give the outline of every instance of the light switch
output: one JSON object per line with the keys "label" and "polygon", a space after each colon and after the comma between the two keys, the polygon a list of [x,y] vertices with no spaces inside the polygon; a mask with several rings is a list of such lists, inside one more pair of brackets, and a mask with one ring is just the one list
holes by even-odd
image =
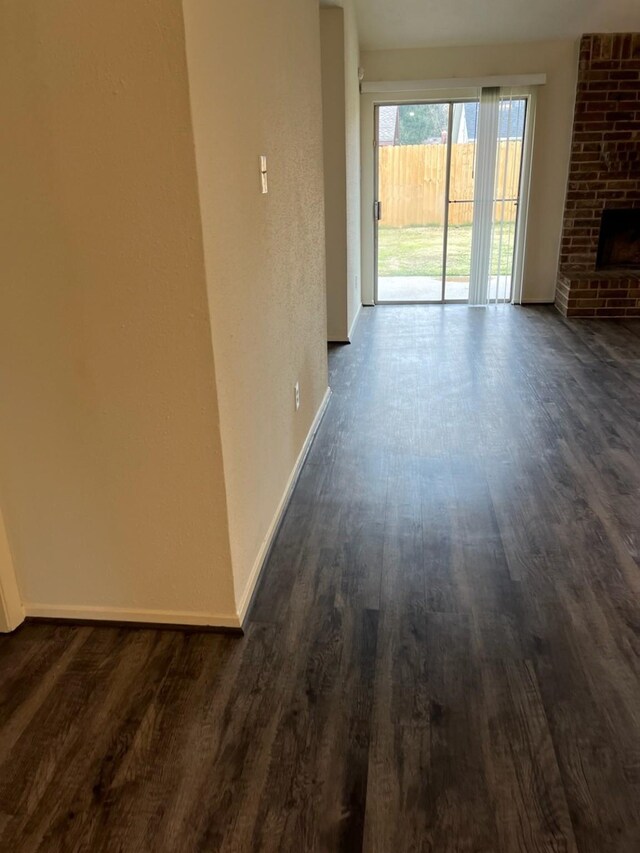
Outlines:
{"label": "light switch", "polygon": [[268,194],[267,164],[267,159],[266,155],[261,155],[260,160],[261,184],[261,188],[262,194]]}

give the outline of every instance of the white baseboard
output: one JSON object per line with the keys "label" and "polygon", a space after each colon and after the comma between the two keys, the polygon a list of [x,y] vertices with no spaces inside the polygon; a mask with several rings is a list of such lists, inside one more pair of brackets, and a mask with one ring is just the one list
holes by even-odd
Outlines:
{"label": "white baseboard", "polygon": [[261,546],[253,566],[238,608],[240,625],[244,624],[252,599],[278,529],[303,465],[307,456],[313,440],[328,406],[332,390],[328,387],[313,421],[285,488],[285,489]]}
{"label": "white baseboard", "polygon": [[359,304],[356,314],[349,330],[348,337],[349,342],[351,342],[357,323],[359,319],[362,307],[362,304]]}
{"label": "white baseboard", "polygon": [[542,299],[523,299],[520,304],[524,305],[531,304],[546,304],[553,305],[555,300],[554,298],[551,299],[547,298]]}
{"label": "white baseboard", "polygon": [[32,603],[24,603],[24,610],[27,617],[84,621],[126,622],[142,624],[158,624],[195,627],[225,628],[238,630],[242,628],[240,620],[236,614],[225,614],[189,611],[137,610],[128,608],[69,605],[52,605]]}

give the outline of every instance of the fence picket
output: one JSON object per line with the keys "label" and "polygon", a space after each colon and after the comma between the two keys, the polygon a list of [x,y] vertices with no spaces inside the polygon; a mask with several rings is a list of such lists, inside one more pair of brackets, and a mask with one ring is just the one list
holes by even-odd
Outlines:
{"label": "fence picket", "polygon": [[[382,225],[389,227],[407,227],[443,223],[446,163],[446,145],[437,143],[424,145],[382,146],[379,150],[379,197],[382,203]],[[450,199],[473,199],[474,180],[473,174],[475,142],[452,144]],[[500,141],[498,156],[498,186],[503,187],[505,168],[507,169],[506,194],[509,199],[518,195],[519,169],[515,166],[520,162],[522,142],[512,140],[509,164],[506,163],[506,141]],[[450,204],[449,219],[451,225],[471,224],[473,217],[473,203]],[[517,210],[513,203],[509,202],[504,205],[505,210],[504,221],[515,221]],[[501,203],[496,209],[501,213],[502,207]]]}

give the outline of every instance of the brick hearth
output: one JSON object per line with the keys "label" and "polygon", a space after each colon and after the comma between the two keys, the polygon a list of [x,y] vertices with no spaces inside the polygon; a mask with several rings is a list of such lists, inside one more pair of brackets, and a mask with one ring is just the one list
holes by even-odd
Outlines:
{"label": "brick hearth", "polygon": [[596,263],[602,213],[605,208],[640,208],[640,33],[628,34],[587,35],[582,38],[570,165],[563,228],[556,298],[556,306],[565,316],[618,317],[640,316],[640,270],[596,270]]}

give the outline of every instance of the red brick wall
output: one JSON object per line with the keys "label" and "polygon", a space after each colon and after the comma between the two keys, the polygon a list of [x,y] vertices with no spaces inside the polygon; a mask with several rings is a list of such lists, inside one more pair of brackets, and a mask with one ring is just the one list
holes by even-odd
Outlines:
{"label": "red brick wall", "polygon": [[585,35],[581,41],[579,70],[570,165],[560,257],[560,266],[556,304],[563,313],[574,316],[640,316],[640,274],[595,271],[602,212],[605,208],[640,208],[640,33],[626,34]]}

